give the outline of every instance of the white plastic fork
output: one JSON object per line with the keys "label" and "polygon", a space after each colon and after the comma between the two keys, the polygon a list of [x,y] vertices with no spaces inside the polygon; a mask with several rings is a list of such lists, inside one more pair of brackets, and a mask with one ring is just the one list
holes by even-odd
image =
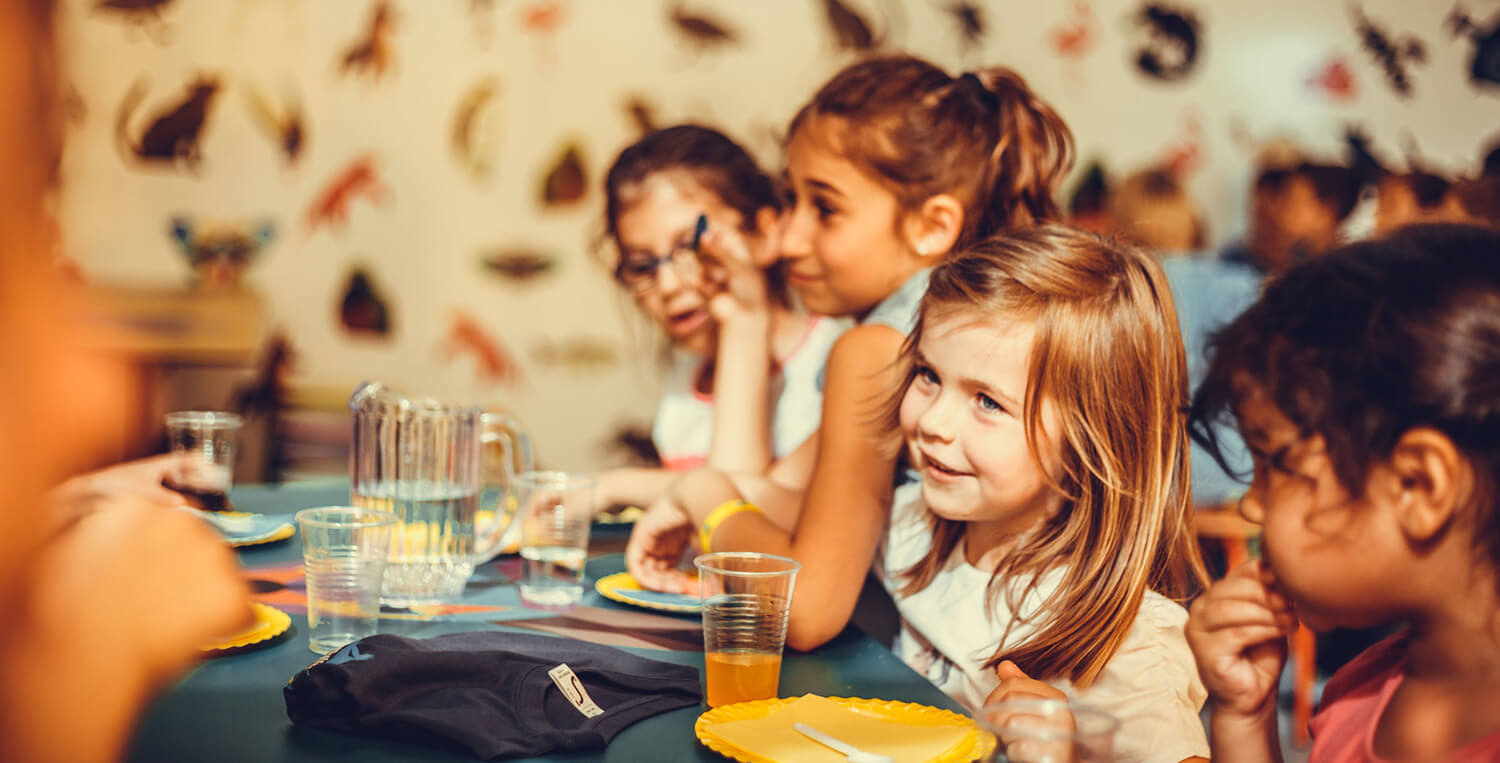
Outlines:
{"label": "white plastic fork", "polygon": [[847,763],[895,763],[891,757],[863,751],[853,746],[839,740],[801,722],[793,724],[794,729],[805,736],[846,756]]}

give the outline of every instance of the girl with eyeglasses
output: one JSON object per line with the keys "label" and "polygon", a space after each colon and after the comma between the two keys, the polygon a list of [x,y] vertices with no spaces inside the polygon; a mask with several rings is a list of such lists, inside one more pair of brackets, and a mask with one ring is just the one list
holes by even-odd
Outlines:
{"label": "girl with eyeglasses", "polygon": [[[777,264],[782,199],[777,185],[742,147],[720,132],[696,125],[680,125],[653,132],[621,152],[605,178],[606,236],[615,244],[614,276],[644,314],[663,329],[674,350],[669,380],[653,424],[652,440],[661,458],[663,469],[621,468],[599,474],[599,505],[651,505],[681,470],[710,466],[725,472],[759,475],[800,448],[814,448],[822,402],[821,377],[827,353],[848,322],[806,314],[791,305],[782,268]],[[801,489],[807,477],[781,470],[776,479],[789,489]]]}

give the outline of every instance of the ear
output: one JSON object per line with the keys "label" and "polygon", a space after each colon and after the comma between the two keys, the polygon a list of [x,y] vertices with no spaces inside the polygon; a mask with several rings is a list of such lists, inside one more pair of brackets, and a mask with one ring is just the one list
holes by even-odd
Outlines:
{"label": "ear", "polygon": [[745,236],[749,246],[752,263],[758,268],[766,268],[775,264],[780,256],[780,245],[782,213],[768,205],[757,210],[753,219],[749,221],[755,229]]}
{"label": "ear", "polygon": [[919,208],[906,214],[902,221],[902,234],[908,246],[920,257],[940,258],[954,248],[966,222],[964,206],[957,198],[948,194],[937,194],[926,199]]}
{"label": "ear", "polygon": [[752,221],[755,233],[764,235],[774,230],[780,219],[781,213],[773,207],[769,206],[765,206],[758,209]]}
{"label": "ear", "polygon": [[1390,457],[1388,466],[1394,478],[1394,515],[1399,527],[1410,540],[1424,542],[1435,538],[1463,508],[1472,491],[1472,475],[1467,459],[1446,435],[1432,428],[1422,427],[1407,431],[1398,441]]}

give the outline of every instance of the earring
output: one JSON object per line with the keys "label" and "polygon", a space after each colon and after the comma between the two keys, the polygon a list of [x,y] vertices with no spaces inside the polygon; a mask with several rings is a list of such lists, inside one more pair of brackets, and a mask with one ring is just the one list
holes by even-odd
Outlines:
{"label": "earring", "polygon": [[924,244],[918,244],[915,250],[918,256],[924,258],[928,256],[928,247]]}

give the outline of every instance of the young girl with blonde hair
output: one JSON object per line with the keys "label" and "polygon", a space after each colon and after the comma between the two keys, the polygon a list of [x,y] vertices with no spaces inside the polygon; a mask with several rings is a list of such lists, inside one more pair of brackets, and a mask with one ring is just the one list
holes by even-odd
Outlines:
{"label": "young girl with blonde hair", "polygon": [[1121,720],[1115,751],[1130,760],[1177,761],[1208,752],[1198,712],[1205,697],[1182,631],[1188,613],[1176,602],[1207,582],[1188,525],[1187,440],[1183,412],[1187,396],[1185,359],[1166,280],[1151,255],[1085,233],[1048,225],[994,237],[967,248],[934,270],[902,360],[907,372],[891,416],[905,438],[907,462],[919,480],[899,487],[879,567],[903,619],[898,650],[905,661],[970,708],[999,699],[1066,697],[1101,707]]}

